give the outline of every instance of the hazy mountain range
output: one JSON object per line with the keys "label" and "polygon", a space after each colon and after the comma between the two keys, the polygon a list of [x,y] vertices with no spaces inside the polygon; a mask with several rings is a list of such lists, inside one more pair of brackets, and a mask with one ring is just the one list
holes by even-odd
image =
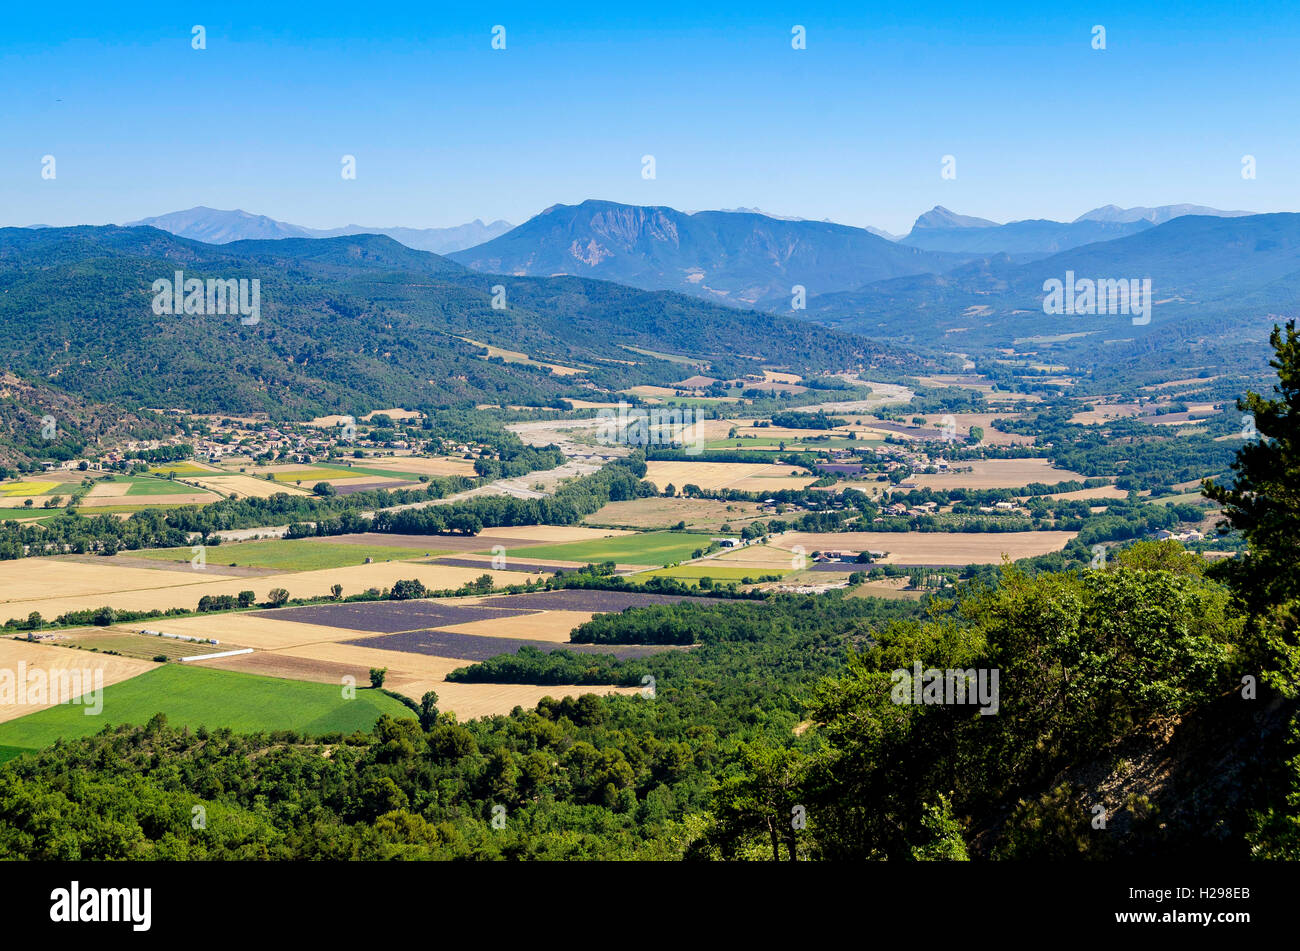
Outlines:
{"label": "hazy mountain range", "polygon": [[150,226],[186,238],[212,244],[222,244],[240,240],[294,238],[326,238],[362,234],[383,234],[413,249],[445,254],[480,244],[511,230],[512,224],[501,220],[486,224],[478,219],[456,227],[422,229],[398,227],[377,227],[354,225],[331,229],[311,229],[239,210],[225,211],[199,206],[190,209],[130,222],[126,226]]}
{"label": "hazy mountain range", "polygon": [[1043,219],[1024,220],[1002,224],[984,219],[958,215],[939,205],[918,218],[909,234],[900,239],[900,243],[929,250],[956,253],[990,254],[1000,252],[1014,255],[1049,254],[1100,241],[1108,241],[1151,228],[1178,217],[1192,215],[1223,217],[1236,217],[1253,214],[1245,211],[1223,211],[1198,205],[1181,204],[1150,208],[1140,207],[1122,209],[1112,204],[1088,212],[1069,223]]}
{"label": "hazy mountain range", "polygon": [[155,227],[179,236],[214,244],[253,239],[326,238],[368,233],[383,234],[411,248],[447,255],[474,270],[523,276],[571,275],[604,279],[647,290],[674,290],[733,306],[781,310],[788,306],[800,287],[808,297],[854,291],[878,281],[924,274],[938,275],[986,257],[1005,253],[1018,264],[1078,247],[1123,238],[1189,215],[1236,217],[1250,214],[1188,204],[1121,209],[1111,204],[1088,212],[1069,223],[1042,219],[999,223],[937,207],[919,216],[910,232],[900,238],[882,231],[794,217],[774,216],[749,208],[687,213],[665,206],[641,206],[591,199],[576,205],[554,205],[515,228],[505,221],[474,221],[452,229],[377,228],[355,225],[332,229],[313,229],[238,210],[223,211],[200,207],[129,223]]}
{"label": "hazy mountain range", "polygon": [[646,289],[673,289],[733,305],[780,309],[789,306],[797,285],[813,295],[850,291],[878,281],[924,274],[939,275],[988,255],[1006,254],[1019,264],[1080,246],[1122,238],[1190,214],[1232,217],[1250,214],[1185,205],[1124,209],[1106,205],[1069,222],[1041,220],[1001,223],[957,214],[940,206],[920,216],[909,234],[896,241],[870,230],[822,221],[768,216],[752,210],[681,212],[671,208],[589,200],[577,205],[555,205],[494,240],[450,255],[475,270],[525,275],[571,274],[602,278]]}

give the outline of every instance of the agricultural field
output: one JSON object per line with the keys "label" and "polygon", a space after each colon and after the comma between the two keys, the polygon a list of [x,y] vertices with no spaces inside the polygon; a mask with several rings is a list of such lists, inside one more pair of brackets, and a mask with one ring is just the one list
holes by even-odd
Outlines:
{"label": "agricultural field", "polygon": [[202,475],[221,471],[217,467],[207,464],[187,460],[187,461],[172,462],[150,467],[148,471],[153,474],[165,477],[173,473],[178,478]]}
{"label": "agricultural field", "polygon": [[487,540],[494,544],[506,539],[520,547],[526,544],[561,543],[588,541],[631,536],[633,532],[621,530],[592,528],[580,526],[563,526],[536,525],[532,526],[514,526],[487,528],[478,533],[475,538]]}
{"label": "agricultural field", "polygon": [[709,499],[668,498],[657,496],[639,499],[611,502],[584,518],[583,523],[594,526],[613,526],[643,530],[669,529],[684,521],[686,530],[718,533],[725,524],[739,530],[751,522],[764,518],[760,504],[749,502],[725,502]]}
{"label": "agricultural field", "polygon": [[128,476],[115,476],[115,482],[100,481],[89,493],[90,498],[95,496],[98,489],[119,484],[124,481],[128,483],[128,488],[124,495],[129,496],[180,495],[193,494],[195,491],[193,487],[174,480]]}
{"label": "agricultural field", "polygon": [[368,465],[339,463],[335,464],[320,463],[307,466],[290,464],[249,468],[244,474],[273,481],[298,484],[309,488],[319,482],[342,485],[358,482],[412,483],[418,480],[418,474]]}
{"label": "agricultural field", "polygon": [[56,491],[71,491],[75,483],[65,489],[65,483],[52,481],[38,481],[20,480],[0,483],[0,498],[33,497],[50,494]]}
{"label": "agricultural field", "polygon": [[217,500],[218,495],[181,482],[167,479],[116,475],[108,479],[97,481],[78,505],[85,508],[121,507],[146,507],[152,505],[172,506],[190,504],[203,504]]}
{"label": "agricultural field", "polygon": [[665,646],[574,644],[535,639],[511,638],[501,635],[490,637],[432,629],[409,631],[351,640],[344,643],[364,650],[369,649],[406,654],[428,655],[441,659],[450,659],[464,663],[475,663],[485,661],[502,654],[513,654],[523,647],[528,646],[547,652],[561,648],[575,653],[606,654],[625,659],[648,656],[671,648]]}
{"label": "agricultural field", "polygon": [[248,468],[243,474],[270,481],[314,484],[315,482],[354,479],[362,478],[364,473],[359,470],[320,466],[280,465]]}
{"label": "agricultural field", "polygon": [[1070,417],[1069,422],[1082,425],[1097,424],[1119,419],[1139,417],[1150,410],[1150,405],[1144,407],[1134,402],[1119,402],[1113,403],[1100,400],[1086,401],[1095,408],[1078,411]]}
{"label": "agricultural field", "polygon": [[815,481],[815,477],[786,465],[754,463],[727,463],[684,461],[652,461],[647,463],[646,479],[662,490],[671,483],[680,490],[684,485],[693,484],[705,490],[733,489],[739,491],[762,493],[773,492],[785,489],[803,489]]}
{"label": "agricultural field", "polygon": [[[407,601],[337,603],[150,622],[154,627],[170,633],[219,638],[222,649],[236,645],[254,648],[254,653],[197,662],[204,667],[336,684],[346,675],[364,682],[371,666],[388,669],[387,687],[417,699],[430,688],[440,695],[440,707],[468,716],[505,712],[521,698],[607,692],[611,689],[558,685],[529,693],[494,684],[453,684],[442,681],[448,672],[471,662],[529,646],[548,651],[557,647],[609,654],[610,649],[567,644],[571,630],[597,613],[641,605],[679,602],[680,597],[629,592],[563,590],[520,595]],[[657,647],[623,649],[627,657],[663,650]]]}
{"label": "agricultural field", "polygon": [[766,435],[766,429],[754,430],[762,435],[738,434],[736,438],[711,440],[705,444],[705,450],[787,451],[816,451],[836,449],[857,449],[883,444],[883,439],[873,440],[850,439],[833,430],[825,431],[800,430],[792,432],[801,435],[777,436]]}
{"label": "agricultural field", "polygon": [[866,581],[849,590],[846,597],[857,598],[870,597],[894,600],[919,600],[923,595],[924,591],[909,589],[907,578],[886,578]]}
{"label": "agricultural field", "polygon": [[[344,699],[340,686],[267,677],[189,665],[149,664],[154,670],[104,688],[102,714],[86,717],[83,705],[64,704],[0,724],[0,745],[36,750],[61,740],[90,735],[112,724],[144,724],[157,713],[165,714],[171,726],[224,727],[246,732],[291,729],[316,734],[369,730],[380,716],[411,717],[411,710],[398,701],[359,682],[354,699]],[[68,650],[67,654],[77,659],[96,655]]]}
{"label": "agricultural field", "polygon": [[1106,485],[1090,488],[1058,493],[1052,493],[1042,497],[1063,500],[1126,499],[1129,493],[1112,485]]}
{"label": "agricultural field", "polygon": [[[442,551],[426,548],[355,544],[323,544],[316,538],[299,539],[274,539],[227,543],[206,548],[205,556],[210,567],[232,566],[269,568],[284,571],[307,571],[336,568],[364,564],[369,557],[373,562],[416,559],[444,553]],[[163,561],[189,563],[194,556],[190,547],[131,552],[131,557]]]}
{"label": "agricultural field", "polygon": [[662,565],[690,558],[696,549],[707,548],[711,539],[705,535],[680,532],[652,532],[613,538],[562,544],[529,546],[519,552],[530,558],[555,559],[580,563],[613,561],[619,563],[646,565]]}
{"label": "agricultural field", "polygon": [[789,570],[788,562],[784,569],[773,568],[728,566],[716,559],[710,559],[706,561],[653,570],[639,574],[637,578],[648,577],[667,577],[687,582],[707,578],[715,582],[756,582],[762,576],[786,574]]}
{"label": "agricultural field", "polygon": [[415,480],[421,475],[426,475],[431,477],[457,475],[471,477],[475,475],[473,460],[451,457],[384,456],[360,461],[364,463],[366,472],[381,472],[396,478]]}
{"label": "agricultural field", "polygon": [[210,503],[218,498],[215,494],[191,489],[185,494],[166,492],[150,495],[143,495],[115,497],[89,497],[78,504],[79,508],[92,509],[91,515],[122,513],[131,513],[154,507],[170,508],[185,505],[196,505]]}
{"label": "agricultural field", "polygon": [[248,475],[234,474],[196,476],[190,480],[203,488],[227,497],[236,496],[242,498],[266,498],[278,493],[303,494],[310,494],[310,487],[302,489],[292,484],[255,478]]}
{"label": "agricultural field", "polygon": [[706,563],[745,568],[753,573],[762,574],[787,572],[795,569],[797,565],[789,551],[774,545],[764,545],[752,544],[735,548],[708,559]]}
{"label": "agricultural field", "polygon": [[[46,678],[53,678],[60,672],[90,672],[79,676],[87,691],[93,689],[96,677],[102,678],[101,683],[106,687],[137,676],[156,668],[156,664],[149,661],[54,646],[44,642],[2,638],[0,642],[0,670],[8,672],[16,679],[20,670],[43,672]],[[54,705],[50,702],[30,702],[40,698],[30,693],[24,699],[29,702],[17,703],[19,697],[16,693],[0,702],[0,724],[17,719]],[[100,724],[93,724],[98,717],[84,715],[85,706],[73,705],[75,716],[92,723],[97,731]],[[4,738],[0,745],[27,746],[28,744]],[[29,690],[33,681],[28,677]],[[69,699],[60,695],[60,701]]]}
{"label": "agricultural field", "polygon": [[[150,661],[161,654],[171,661],[183,657],[201,656],[221,651],[237,649],[244,645],[232,644],[213,645],[209,643],[168,638],[117,627],[99,628],[94,627],[54,633],[45,641],[56,646],[78,648],[87,651],[109,652],[124,657]],[[159,630],[158,626],[152,626],[148,630]]]}
{"label": "agricultural field", "polygon": [[29,521],[41,521],[52,516],[60,510],[56,509],[47,509],[37,506],[30,508],[8,508],[0,507],[0,521],[13,520],[22,522]]}
{"label": "agricultural field", "polygon": [[[182,572],[161,567],[157,570],[69,563],[59,577],[74,580],[82,579],[97,592],[72,594],[60,585],[38,580],[21,585],[14,583],[10,565],[23,565],[27,571],[37,573],[57,561],[44,558],[0,563],[0,594],[6,595],[8,603],[0,604],[0,612],[10,617],[25,617],[34,610],[51,619],[69,611],[92,610],[107,605],[116,609],[138,611],[174,608],[195,609],[200,598],[206,595],[237,595],[244,590],[252,590],[258,603],[267,601],[270,590],[283,587],[294,598],[329,596],[332,584],[341,584],[345,595],[360,594],[371,588],[389,587],[399,579],[418,579],[430,590],[457,589],[487,574],[498,584],[519,583],[520,573],[440,565],[414,561],[389,561],[340,568],[267,574],[254,577],[229,577],[212,564],[202,571]],[[129,579],[130,589],[103,586],[115,577]],[[147,588],[143,576],[153,580]]]}
{"label": "agricultural field", "polygon": [[791,532],[775,537],[773,545],[791,551],[798,545],[809,555],[816,551],[882,551],[888,553],[878,563],[901,565],[963,566],[970,564],[1000,564],[1005,554],[1013,560],[1045,554],[1061,550],[1078,533],[1061,531],[970,533],[962,532],[915,532],[901,533],[877,532],[811,533]]}
{"label": "agricultural field", "polygon": [[[22,601],[57,598],[72,599],[87,595],[97,598],[140,590],[151,591],[177,586],[189,586],[205,581],[233,580],[217,571],[185,573],[119,565],[110,558],[98,558],[82,560],[75,556],[57,556],[0,561],[0,604],[10,604]],[[47,618],[55,616],[42,611]]]}
{"label": "agricultural field", "polygon": [[1035,458],[982,460],[960,463],[960,470],[930,474],[917,474],[905,484],[937,490],[960,489],[1009,489],[1022,488],[1032,483],[1054,484],[1066,481],[1083,481],[1085,476],[1069,470],[1053,468],[1048,459]]}
{"label": "agricultural field", "polygon": [[434,558],[435,564],[474,568],[494,568],[498,570],[520,572],[526,574],[552,574],[584,567],[585,563],[573,562],[547,561],[500,554],[493,555],[467,553]]}

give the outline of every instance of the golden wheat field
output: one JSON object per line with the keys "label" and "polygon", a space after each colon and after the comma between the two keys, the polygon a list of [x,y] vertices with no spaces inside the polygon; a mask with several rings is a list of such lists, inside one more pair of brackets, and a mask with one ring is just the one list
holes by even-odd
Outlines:
{"label": "golden wheat field", "polygon": [[[112,567],[102,570],[126,572],[134,587],[127,591],[118,586],[106,587],[104,576],[96,574],[86,582],[94,585],[97,593],[68,594],[56,587],[30,585],[23,590],[28,596],[10,600],[2,607],[7,616],[22,617],[35,610],[50,619],[69,611],[92,609],[107,605],[122,610],[141,610],[196,607],[199,599],[206,595],[235,595],[244,590],[252,590],[258,603],[267,600],[270,590],[283,587],[294,598],[327,596],[333,583],[341,584],[345,595],[361,593],[373,587],[390,587],[398,579],[418,579],[431,590],[456,589],[485,574],[491,575],[498,586],[519,582],[520,573],[400,561],[331,569],[237,578],[201,571],[187,572]],[[151,587],[143,587],[139,574],[157,577]],[[26,561],[0,563],[0,578],[9,565]],[[30,559],[34,563],[52,564],[50,559]],[[95,568],[99,566],[77,565],[81,568]]]}
{"label": "golden wheat field", "polygon": [[254,478],[248,475],[231,474],[216,476],[190,477],[184,480],[219,493],[224,496],[234,494],[241,498],[266,498],[278,493],[301,494],[309,494],[309,490],[300,488],[290,483]]}
{"label": "golden wheat field", "polygon": [[[158,667],[154,662],[21,640],[0,639],[0,670],[16,680],[20,671],[41,670],[48,679],[57,672],[90,671],[92,675],[79,678],[87,691],[95,687],[93,671],[99,671],[105,687]],[[16,692],[13,696],[0,699],[0,722],[11,720],[54,705],[47,691],[46,702],[30,703],[18,703],[19,696]],[[72,698],[60,695],[53,699],[63,702]],[[26,668],[19,668],[21,662]]]}
{"label": "golden wheat field", "polygon": [[682,461],[652,461],[647,464],[646,479],[662,489],[671,483],[679,489],[690,483],[706,490],[731,489],[761,493],[804,488],[816,480],[810,475],[790,476],[794,468],[789,465]]}
{"label": "golden wheat field", "polygon": [[519,638],[557,643],[568,643],[571,630],[595,617],[593,613],[568,610],[543,610],[536,613],[505,618],[474,621],[458,624],[440,626],[439,630],[451,633],[508,638]]}
{"label": "golden wheat field", "polygon": [[1036,458],[978,460],[959,464],[962,471],[943,472],[930,475],[919,474],[906,481],[918,487],[938,490],[957,489],[1007,489],[1022,488],[1032,483],[1054,484],[1074,480],[1081,481],[1086,477],[1074,471],[1053,468],[1049,460]]}
{"label": "golden wheat field", "polygon": [[392,457],[378,457],[357,462],[365,467],[407,473],[415,476],[422,475],[437,476],[460,475],[471,477],[475,475],[473,460],[453,457],[429,457],[396,456]]}
{"label": "golden wheat field", "polygon": [[102,564],[52,557],[0,561],[0,604],[88,596],[115,595],[138,590],[156,590],[231,579],[215,571],[192,572],[120,566],[113,563],[111,559],[104,559]]}
{"label": "golden wheat field", "polygon": [[788,550],[800,545],[809,555],[815,551],[881,551],[889,553],[878,561],[885,564],[963,566],[969,564],[999,564],[1005,554],[1013,560],[1045,554],[1062,549],[1078,533],[1061,531],[970,533],[962,532],[902,532],[786,533],[775,538],[772,544]]}
{"label": "golden wheat field", "polygon": [[1120,499],[1126,498],[1128,493],[1111,485],[1107,485],[1067,492],[1051,494],[1045,497],[1062,500]]}
{"label": "golden wheat field", "polygon": [[790,552],[779,547],[768,545],[750,545],[728,551],[708,560],[704,563],[717,563],[722,566],[737,567],[771,568],[786,571],[792,570],[794,566]]}

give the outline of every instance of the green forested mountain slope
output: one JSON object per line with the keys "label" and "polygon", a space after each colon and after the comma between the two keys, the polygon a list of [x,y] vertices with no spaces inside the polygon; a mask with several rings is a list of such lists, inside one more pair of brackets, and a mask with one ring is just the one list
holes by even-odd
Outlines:
{"label": "green forested mountain slope", "polygon": [[[465,406],[484,401],[534,404],[642,383],[669,383],[681,377],[681,365],[629,353],[628,346],[716,360],[724,373],[755,369],[763,362],[812,371],[903,360],[901,353],[791,319],[725,308],[671,293],[649,293],[593,280],[495,277],[476,273],[436,255],[413,250],[381,236],[236,242],[214,247],[146,228],[0,229],[0,337],[8,370],[84,398],[130,406],[185,408],[197,412],[267,411],[277,418],[389,406]],[[152,283],[179,270],[188,278],[260,280],[261,321],[248,327],[236,315],[154,315]],[[541,367],[484,360],[485,350],[461,337],[582,369],[581,376],[560,377]],[[504,309],[493,309],[493,286],[504,286]]]}

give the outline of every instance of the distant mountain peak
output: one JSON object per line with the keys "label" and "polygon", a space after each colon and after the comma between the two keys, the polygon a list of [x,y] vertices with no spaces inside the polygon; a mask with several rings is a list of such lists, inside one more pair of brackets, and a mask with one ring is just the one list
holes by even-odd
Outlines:
{"label": "distant mountain peak", "polygon": [[991,227],[998,227],[998,223],[986,219],[970,216],[959,215],[940,205],[936,205],[932,210],[919,216],[913,226],[913,230],[920,229],[986,228]]}
{"label": "distant mountain peak", "polygon": [[351,224],[341,228],[313,229],[275,220],[267,216],[250,213],[241,209],[224,210],[201,206],[126,223],[126,227],[149,226],[182,237],[211,244],[227,244],[235,241],[295,238],[323,238],[370,234],[384,235],[410,248],[444,254],[470,247],[499,236],[513,227],[501,219],[485,225],[481,219],[451,228],[431,228],[379,227]]}
{"label": "distant mountain peak", "polygon": [[1240,217],[1254,215],[1252,211],[1225,211],[1206,206],[1183,203],[1151,207],[1140,206],[1125,208],[1110,204],[1094,209],[1078,217],[1074,222],[1091,221],[1114,223],[1129,223],[1139,221],[1147,221],[1153,224],[1160,224],[1177,217],[1189,215],[1199,215],[1215,217]]}

